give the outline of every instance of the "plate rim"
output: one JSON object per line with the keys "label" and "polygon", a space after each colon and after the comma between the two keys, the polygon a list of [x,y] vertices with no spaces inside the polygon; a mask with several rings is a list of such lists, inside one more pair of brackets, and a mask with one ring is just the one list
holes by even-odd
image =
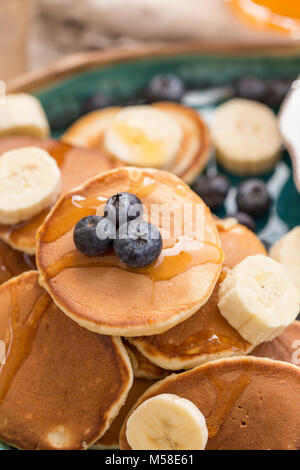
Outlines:
{"label": "plate rim", "polygon": [[138,61],[145,58],[157,58],[165,56],[171,56],[179,54],[200,54],[207,55],[211,54],[220,55],[225,54],[233,56],[240,54],[258,57],[267,54],[270,56],[280,56],[287,57],[296,55],[300,57],[300,46],[287,44],[289,45],[276,44],[268,45],[259,43],[247,44],[242,44],[235,42],[224,43],[220,42],[205,43],[198,41],[187,41],[185,42],[163,43],[157,42],[139,45],[116,48],[110,48],[105,50],[81,52],[66,55],[48,65],[26,73],[8,81],[6,85],[6,89],[7,93],[27,92],[34,93],[46,87],[53,85],[61,79],[65,79],[75,74],[99,68],[132,60]]}

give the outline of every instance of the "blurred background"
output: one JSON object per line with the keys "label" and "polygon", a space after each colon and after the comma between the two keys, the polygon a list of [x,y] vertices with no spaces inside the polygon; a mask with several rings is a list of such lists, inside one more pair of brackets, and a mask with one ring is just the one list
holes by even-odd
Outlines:
{"label": "blurred background", "polygon": [[162,42],[196,40],[206,43],[213,42],[233,42],[237,44],[289,44],[300,45],[300,0],[186,0],[182,1],[168,0],[0,0],[1,9],[0,24],[0,79],[7,80],[27,71],[49,63],[66,54],[81,51],[119,47],[129,47],[146,42]]}

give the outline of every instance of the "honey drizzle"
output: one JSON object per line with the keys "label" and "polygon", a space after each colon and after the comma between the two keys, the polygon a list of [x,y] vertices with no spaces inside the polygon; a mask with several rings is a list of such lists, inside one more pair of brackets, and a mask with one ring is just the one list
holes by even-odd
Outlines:
{"label": "honey drizzle", "polygon": [[[90,257],[85,255],[77,250],[73,250],[67,253],[53,263],[45,269],[45,276],[48,280],[54,278],[64,270],[70,268],[84,268],[91,267],[118,268],[128,272],[146,275],[155,282],[159,281],[168,280],[188,270],[190,267],[206,263],[212,263],[217,264],[221,261],[222,251],[217,247],[206,242],[198,242],[198,251],[194,250],[189,251],[183,251],[183,238],[170,248],[164,249],[156,262],[148,267],[142,268],[132,268],[122,263],[112,252],[96,257]],[[203,259],[203,254],[202,249],[204,244],[212,251],[210,260],[205,250],[205,259]],[[196,242],[196,240],[191,241]]]}
{"label": "honey drizzle", "polygon": [[51,300],[50,296],[46,293],[41,294],[38,298],[24,324],[21,324],[19,318],[20,314],[19,301],[15,284],[11,284],[10,288],[11,294],[11,314],[9,320],[9,339],[6,354],[6,364],[2,364],[0,367],[0,405],[2,404],[18,371],[30,354],[32,346],[41,316],[50,304]]}
{"label": "honey drizzle", "polygon": [[206,373],[207,377],[214,386],[216,391],[216,406],[211,415],[206,418],[206,420],[208,431],[208,437],[211,439],[217,435],[224,420],[232,410],[236,402],[251,381],[249,371],[244,372],[235,380],[230,383],[226,380],[218,379],[211,372],[207,371]]}
{"label": "honey drizzle", "polygon": [[[222,262],[223,252],[218,246],[208,242],[198,240],[184,235],[171,247],[163,249],[157,261],[150,266],[143,268],[131,268],[123,264],[112,252],[96,257],[88,257],[76,250],[68,252],[45,269],[45,277],[50,280],[66,269],[76,267],[93,267],[116,268],[122,269],[128,272],[147,275],[154,281],[168,280],[184,272],[192,266],[208,263],[218,264]],[[59,224],[52,220],[51,228],[49,225],[40,239],[44,243],[52,243],[70,231],[80,219],[88,215],[101,214],[101,208],[105,203],[108,200],[102,196],[93,196],[85,198],[79,194],[75,195],[71,195],[61,202],[60,206],[56,210],[56,217],[60,222]],[[128,186],[127,191],[136,195],[141,199],[145,198],[154,192],[157,188],[158,183],[149,176],[145,177],[138,172],[136,178],[132,175]],[[153,289],[152,291],[152,302],[153,300]]]}

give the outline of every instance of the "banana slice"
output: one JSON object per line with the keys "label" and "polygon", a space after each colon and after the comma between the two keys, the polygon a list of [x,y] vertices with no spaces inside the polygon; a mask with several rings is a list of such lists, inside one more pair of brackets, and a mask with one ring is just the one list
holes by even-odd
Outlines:
{"label": "banana slice", "polygon": [[288,325],[295,320],[299,312],[300,304],[298,291],[286,268],[269,257],[262,255],[248,257],[232,269],[221,285],[219,292],[219,308],[222,315],[241,335],[245,339],[252,344],[257,345],[264,341],[269,341],[280,335]]}
{"label": "banana slice", "polygon": [[56,162],[46,151],[36,147],[26,147],[13,150],[3,153],[0,157],[0,223],[9,225],[25,221],[30,219],[55,202],[60,193],[61,185],[61,174]]}
{"label": "banana slice", "polygon": [[0,136],[21,135],[26,135],[41,138],[49,136],[50,130],[46,115],[38,99],[31,95],[27,94],[10,94],[5,96],[5,102],[0,105]]}
{"label": "banana slice", "polygon": [[175,158],[180,148],[182,139],[182,130],[180,126],[173,117],[165,112],[150,106],[132,106],[122,110],[117,113],[110,126],[107,126],[104,135],[104,145],[106,149],[111,155],[125,163],[131,165],[143,167],[166,168]]}
{"label": "banana slice", "polygon": [[137,407],[128,420],[126,431],[127,440],[133,450],[203,450],[207,444],[208,434],[205,418],[201,412],[194,403],[187,399],[168,393],[158,395],[147,400]]}
{"label": "banana slice", "polygon": [[287,267],[288,270],[300,292],[300,226],[297,226],[292,230],[282,237],[279,241],[275,243],[270,250],[270,256],[277,261]]}
{"label": "banana slice", "polygon": [[232,99],[219,107],[215,114],[212,129],[212,136],[217,149],[217,158],[224,167],[231,172],[240,175],[258,174],[270,171],[276,163],[280,155],[282,143],[278,128],[277,118],[272,110],[263,104],[258,102],[244,99]]}

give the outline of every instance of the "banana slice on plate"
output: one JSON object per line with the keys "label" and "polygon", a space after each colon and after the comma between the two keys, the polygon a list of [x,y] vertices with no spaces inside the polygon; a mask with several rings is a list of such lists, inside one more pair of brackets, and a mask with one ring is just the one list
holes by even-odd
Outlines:
{"label": "banana slice on plate", "polygon": [[107,151],[116,158],[126,164],[137,166],[160,168],[167,168],[168,164],[174,160],[180,148],[182,139],[182,131],[180,126],[173,117],[165,112],[150,106],[133,106],[124,109],[117,114],[111,124],[106,130],[104,134],[104,145]]}
{"label": "banana slice on plate", "polygon": [[271,247],[270,252],[270,256],[275,260],[287,267],[288,270],[298,288],[300,293],[300,226],[298,226],[286,234],[277,242]]}
{"label": "banana slice on plate", "polygon": [[0,137],[15,135],[24,135],[41,138],[49,136],[50,130],[46,115],[39,100],[35,97],[28,94],[22,93],[20,94],[8,94],[5,98],[5,102],[0,105]]}
{"label": "banana slice on plate", "polygon": [[187,399],[179,397],[178,395],[165,393],[148,399],[135,409],[128,420],[126,430],[126,436],[129,444],[133,450],[203,450],[206,445],[208,437],[208,432],[205,417],[194,403]]}
{"label": "banana slice on plate", "polygon": [[217,151],[217,157],[220,163],[230,172],[240,175],[259,174],[272,170],[281,154],[282,142],[280,135],[276,116],[272,110],[265,105],[255,101],[243,99],[232,99],[219,107],[215,113],[212,128],[212,135]]}
{"label": "banana slice on plate", "polygon": [[56,162],[46,151],[36,147],[26,147],[5,152],[0,157],[0,223],[10,225],[25,221],[30,219],[54,203],[60,194],[61,184],[61,174]]}
{"label": "banana slice on plate", "polygon": [[287,326],[295,320],[299,312],[300,304],[299,292],[287,270],[283,265],[264,255],[249,256],[231,270],[222,283],[219,292],[219,308],[222,315],[241,335],[245,339],[252,344],[257,345],[265,341],[270,341],[281,334]]}

